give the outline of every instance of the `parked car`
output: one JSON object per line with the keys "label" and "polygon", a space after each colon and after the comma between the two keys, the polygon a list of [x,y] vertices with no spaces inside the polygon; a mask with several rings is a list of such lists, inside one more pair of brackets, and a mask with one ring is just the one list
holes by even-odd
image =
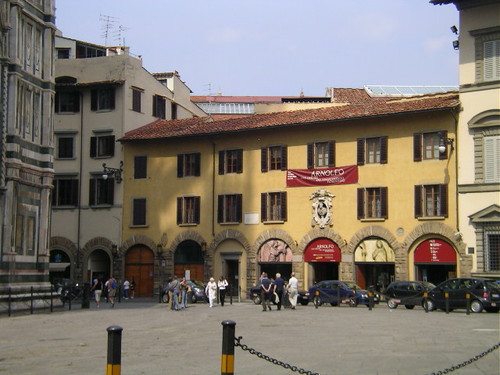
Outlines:
{"label": "parked car", "polygon": [[500,285],[494,280],[475,278],[454,278],[445,281],[439,284],[434,288],[428,292],[428,297],[424,302],[424,306],[429,312],[437,308],[444,310],[446,309],[446,302],[445,293],[448,293],[448,298],[449,310],[467,308],[467,301],[466,294],[470,295],[470,308],[472,312],[479,313],[485,310],[488,312],[500,312]]}
{"label": "parked car", "polygon": [[420,281],[396,281],[398,282],[393,282],[382,292],[385,297],[389,308],[393,309],[397,308],[400,304],[405,306],[408,309],[412,309],[416,306],[423,306],[423,302],[424,292],[428,292],[436,286],[432,283]]}
{"label": "parked car", "polygon": [[[310,287],[307,294],[308,299],[313,302],[316,306],[320,306],[324,303],[329,303],[333,306],[337,306],[341,303],[346,303],[352,306],[356,306],[359,304],[369,306],[369,300],[368,291],[360,287],[353,282],[347,282],[335,280],[325,280],[317,283]],[[380,300],[380,294],[374,291],[374,303],[378,303]]]}
{"label": "parked car", "polygon": [[[202,281],[194,280],[186,280],[191,290],[188,294],[188,302],[192,303],[196,303],[200,301],[206,302],[207,298],[206,299],[205,286]],[[163,288],[162,295],[162,303],[169,303],[168,284],[165,284]]]}
{"label": "parked car", "polygon": [[[250,292],[250,297],[253,301],[254,303],[259,305],[262,302],[261,297],[261,291],[260,284],[255,286],[251,287]],[[307,292],[303,290],[299,290],[298,292],[297,303],[298,303],[302,305],[306,305],[310,302],[307,296]]]}

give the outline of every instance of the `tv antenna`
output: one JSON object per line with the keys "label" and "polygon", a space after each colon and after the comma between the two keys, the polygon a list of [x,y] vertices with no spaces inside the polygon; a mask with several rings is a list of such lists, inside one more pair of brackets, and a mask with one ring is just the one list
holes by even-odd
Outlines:
{"label": "tv antenna", "polygon": [[101,14],[100,17],[100,21],[104,23],[101,28],[102,28],[103,32],[101,35],[105,40],[105,41],[104,45],[107,46],[109,36],[111,31],[114,27],[114,25],[113,24],[118,22],[118,18],[116,17]]}

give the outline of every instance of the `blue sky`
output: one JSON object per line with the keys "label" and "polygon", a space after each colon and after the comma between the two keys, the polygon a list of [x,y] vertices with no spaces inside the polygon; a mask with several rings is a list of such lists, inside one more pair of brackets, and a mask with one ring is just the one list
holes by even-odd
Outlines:
{"label": "blue sky", "polygon": [[132,54],[142,56],[144,67],[151,72],[171,72],[177,70],[195,95],[206,95],[220,93],[224,95],[298,95],[301,91],[310,96],[323,96],[327,87],[344,87],[359,88],[366,84],[389,85],[458,85],[458,52],[452,48],[452,41],[458,38],[449,30],[452,25],[458,26],[458,12],[453,5],[437,6],[429,4],[427,0],[145,0],[56,0],[56,24],[64,36],[97,44],[104,45],[105,16],[111,17],[108,45],[128,45]]}

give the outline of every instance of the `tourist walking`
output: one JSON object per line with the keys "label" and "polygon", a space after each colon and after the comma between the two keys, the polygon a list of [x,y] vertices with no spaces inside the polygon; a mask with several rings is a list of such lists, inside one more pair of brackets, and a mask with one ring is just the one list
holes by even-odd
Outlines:
{"label": "tourist walking", "polygon": [[108,296],[108,300],[111,304],[112,309],[114,307],[116,291],[117,284],[115,278],[112,276],[111,276],[107,283]]}
{"label": "tourist walking", "polygon": [[214,307],[214,302],[216,301],[217,291],[217,283],[216,283],[214,278],[212,276],[207,284],[206,289],[207,290],[205,290],[208,297],[209,303],[209,307]]}
{"label": "tourist walking", "polygon": [[228,283],[224,276],[220,276],[220,277],[217,284],[219,291],[219,295],[220,303],[223,308],[224,305],[226,292],[228,285]]}
{"label": "tourist walking", "polygon": [[277,296],[277,301],[275,301],[277,305],[277,310],[281,310],[282,305],[282,301],[284,289],[285,282],[280,273],[276,273],[276,277],[273,284],[273,290],[274,292]]}
{"label": "tourist walking", "polygon": [[172,310],[176,311],[180,310],[179,304],[180,288],[180,282],[174,275],[174,277],[171,284],[172,296]]}
{"label": "tourist walking", "polygon": [[123,289],[124,299],[128,300],[129,296],[130,282],[126,278],[124,282],[123,285]]}
{"label": "tourist walking", "polygon": [[135,296],[135,293],[136,283],[134,279],[134,277],[132,277],[130,283],[130,297],[132,300]]}
{"label": "tourist walking", "polygon": [[103,289],[103,285],[102,281],[96,278],[94,281],[93,285],[91,289],[94,293],[94,297],[97,309],[98,308],[100,307],[100,301]]}
{"label": "tourist walking", "polygon": [[185,277],[184,276],[181,280],[180,285],[181,299],[180,308],[183,309],[187,308],[187,298],[189,290],[189,286]]}
{"label": "tourist walking", "polygon": [[298,290],[298,281],[295,277],[295,273],[293,271],[290,278],[288,282],[288,287],[289,299],[292,307],[290,308],[295,309],[297,304]]}

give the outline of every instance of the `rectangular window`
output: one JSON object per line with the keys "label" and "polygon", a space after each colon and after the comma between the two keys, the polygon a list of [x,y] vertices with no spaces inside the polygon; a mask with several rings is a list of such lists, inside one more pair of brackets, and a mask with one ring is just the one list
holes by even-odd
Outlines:
{"label": "rectangular window", "polygon": [[218,223],[242,223],[242,194],[233,194],[231,195],[218,195]]}
{"label": "rectangular window", "polygon": [[243,157],[243,149],[236,149],[232,150],[219,151],[219,175],[231,173],[242,173]]}
{"label": "rectangular window", "polygon": [[72,136],[57,136],[57,158],[62,159],[70,159],[74,158],[74,137]]}
{"label": "rectangular window", "polygon": [[380,136],[382,137],[358,138],[357,141],[357,165],[372,164],[386,164],[388,160],[388,136]]}
{"label": "rectangular window", "polygon": [[54,188],[52,194],[52,207],[67,206],[71,206],[73,207],[78,205],[78,184],[79,180],[75,178],[70,178],[56,177],[53,182]]}
{"label": "rectangular window", "polygon": [[115,183],[114,178],[109,178],[105,179],[100,176],[90,179],[89,200],[89,206],[107,205],[113,205],[114,201],[114,185]]}
{"label": "rectangular window", "polygon": [[70,49],[68,48],[56,48],[57,54],[57,58],[60,59],[69,59],[70,55]]}
{"label": "rectangular window", "polygon": [[177,225],[186,224],[200,224],[200,196],[193,196],[191,197],[177,197]]}
{"label": "rectangular window", "polygon": [[153,98],[153,108],[152,115],[157,118],[166,119],[166,101],[165,97],[158,95],[154,95]]}
{"label": "rectangular window", "polygon": [[137,199],[133,199],[133,204],[132,225],[135,226],[145,226],[146,224],[146,199],[144,198],[135,198]]}
{"label": "rectangular window", "polygon": [[173,120],[177,119],[177,108],[178,108],[176,103],[172,102],[171,105],[171,119]]}
{"label": "rectangular window", "polygon": [[387,187],[379,187],[375,188],[358,188],[358,219],[362,219],[379,218],[388,219],[387,198]]}
{"label": "rectangular window", "polygon": [[283,171],[287,169],[287,145],[282,145],[280,146],[275,146],[265,147],[261,149],[261,171],[266,172],[270,170],[279,170]]}
{"label": "rectangular window", "polygon": [[484,42],[484,81],[500,80],[500,40],[493,40]]}
{"label": "rectangular window", "polygon": [[261,222],[280,221],[287,221],[287,192],[270,192],[268,193],[261,193]]}
{"label": "rectangular window", "polygon": [[147,156],[135,156],[134,159],[134,179],[143,179],[147,178]]}
{"label": "rectangular window", "polygon": [[187,153],[185,154],[178,154],[177,159],[177,176],[180,177],[196,176],[200,176],[200,167],[201,153]]}
{"label": "rectangular window", "polygon": [[141,112],[142,96],[143,90],[138,89],[136,88],[132,88],[132,110],[136,112]]}
{"label": "rectangular window", "polygon": [[55,113],[61,114],[65,113],[67,114],[78,113],[80,108],[80,98],[78,92],[66,91],[57,91],[55,97]]}
{"label": "rectangular window", "polygon": [[309,143],[307,146],[307,168],[309,169],[325,167],[335,167],[335,141],[328,141],[324,142]]}
{"label": "rectangular window", "polygon": [[111,87],[106,88],[102,88],[96,89],[91,90],[91,111],[109,111],[115,109],[115,89]]}
{"label": "rectangular window", "polygon": [[415,186],[415,217],[448,217],[448,202],[447,185],[443,184],[437,184],[435,185],[419,185]]}
{"label": "rectangular window", "polygon": [[487,241],[486,242],[487,250],[486,248],[487,264],[487,269],[484,271],[496,272],[500,271],[500,234],[496,233],[490,234],[492,233],[487,233],[486,236]]}
{"label": "rectangular window", "polygon": [[487,183],[496,183],[500,182],[500,136],[484,136],[484,181]]}
{"label": "rectangular window", "polygon": [[447,131],[436,131],[438,132],[414,133],[414,161],[431,160],[442,160],[447,159],[448,153],[446,149],[444,153],[440,153],[439,149],[441,138],[447,138]]}
{"label": "rectangular window", "polygon": [[95,158],[102,157],[110,157],[114,156],[115,140],[115,135],[100,135],[98,136],[91,137],[91,145],[90,156]]}

